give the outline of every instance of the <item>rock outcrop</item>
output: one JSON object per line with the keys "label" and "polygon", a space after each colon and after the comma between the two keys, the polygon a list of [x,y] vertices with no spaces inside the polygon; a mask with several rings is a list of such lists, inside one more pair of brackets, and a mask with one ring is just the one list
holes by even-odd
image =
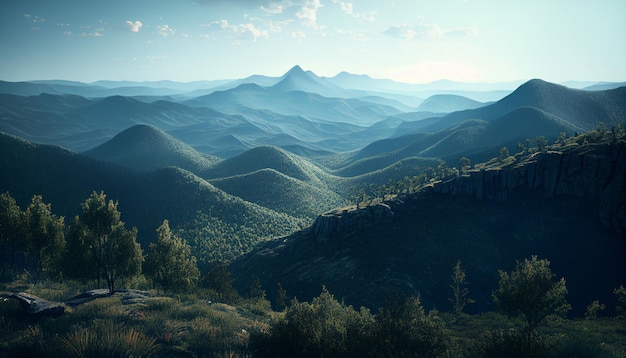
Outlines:
{"label": "rock outcrop", "polygon": [[544,153],[537,153],[517,164],[502,168],[475,171],[437,183],[430,189],[437,193],[455,196],[462,195],[471,196],[481,200],[493,200],[503,202],[514,192],[524,190],[541,193],[545,197],[553,197],[568,196],[582,199],[591,206],[584,208],[591,214],[597,215],[605,226],[622,235],[626,235],[626,145],[621,143],[617,145],[589,145],[579,149],[575,148],[563,152],[551,151]]}
{"label": "rock outcrop", "polygon": [[[514,193],[524,191],[541,194],[545,197],[574,197],[585,201],[584,209],[591,214],[597,215],[605,226],[622,235],[626,235],[626,146],[623,142],[615,145],[604,144],[599,145],[590,144],[561,151],[550,151],[535,154],[505,167],[470,171],[469,173],[437,182],[422,190],[449,196],[469,196],[481,200],[504,202]],[[320,215],[312,225],[309,233],[320,243],[339,233],[360,230],[368,226],[385,224],[394,216],[394,208],[403,204],[401,200],[395,199],[360,208],[354,207],[339,209]]]}
{"label": "rock outcrop", "polygon": [[30,315],[43,316],[56,316],[64,313],[65,309],[65,303],[49,301],[25,292],[21,292],[19,293],[2,293],[1,296],[5,299],[14,299],[18,301],[23,309]]}
{"label": "rock outcrop", "polygon": [[311,227],[309,233],[315,238],[317,242],[325,242],[330,237],[338,233],[343,232],[356,231],[365,229],[369,226],[376,225],[382,225],[388,222],[394,215],[393,207],[397,205],[401,205],[402,201],[397,199],[393,199],[369,205],[363,208],[351,207],[338,209],[325,213],[319,216]]}

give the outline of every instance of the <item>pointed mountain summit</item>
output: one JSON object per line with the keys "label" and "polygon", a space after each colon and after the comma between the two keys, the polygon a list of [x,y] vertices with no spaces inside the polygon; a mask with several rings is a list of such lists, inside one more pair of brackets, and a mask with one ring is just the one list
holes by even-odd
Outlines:
{"label": "pointed mountain summit", "polygon": [[157,128],[149,125],[136,125],[118,134],[109,141],[95,148],[84,153],[84,155],[97,159],[144,171],[149,171],[172,166],[179,167],[196,173],[207,168],[221,160],[216,157],[211,157],[200,153],[188,145]]}
{"label": "pointed mountain summit", "polygon": [[342,88],[331,83],[331,82],[324,78],[319,77],[311,71],[304,71],[300,66],[296,65],[281,77],[280,81],[271,87],[272,91],[281,92],[301,91],[311,93],[316,93],[326,97],[335,97],[346,96],[347,91]]}

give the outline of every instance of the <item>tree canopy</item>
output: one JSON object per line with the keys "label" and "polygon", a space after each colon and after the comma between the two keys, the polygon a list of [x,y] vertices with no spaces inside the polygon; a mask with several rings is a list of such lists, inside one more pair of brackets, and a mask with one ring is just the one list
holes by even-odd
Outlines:
{"label": "tree canopy", "polygon": [[157,230],[158,237],[156,243],[151,243],[149,247],[149,252],[146,258],[146,274],[152,278],[154,282],[162,287],[164,291],[186,291],[196,286],[200,275],[196,262],[196,257],[191,254],[191,249],[188,243],[175,235],[171,231],[168,220],[164,220],[162,224]]}
{"label": "tree canopy", "polygon": [[126,229],[124,223],[121,219],[121,213],[117,210],[118,203],[111,200],[107,201],[104,192],[99,193],[94,192],[82,205],[82,211],[75,222],[75,226],[79,224],[82,229],[75,228],[79,241],[78,246],[91,257],[96,265],[98,273],[98,278],[104,277],[107,282],[109,292],[114,293],[116,279],[131,277],[140,273],[143,260],[140,245],[136,242],[137,230],[134,226],[131,230]]}

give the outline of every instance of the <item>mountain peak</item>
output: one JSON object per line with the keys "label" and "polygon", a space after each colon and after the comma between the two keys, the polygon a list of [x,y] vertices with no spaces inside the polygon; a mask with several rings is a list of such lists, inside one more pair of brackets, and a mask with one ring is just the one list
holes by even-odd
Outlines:
{"label": "mountain peak", "polygon": [[317,76],[311,71],[304,71],[300,66],[296,65],[289,70],[272,88],[283,92],[296,91],[301,91],[329,95],[337,95],[338,88],[329,83],[324,79]]}
{"label": "mountain peak", "polygon": [[285,77],[296,74],[301,74],[306,72],[298,65],[294,65],[283,77]]}

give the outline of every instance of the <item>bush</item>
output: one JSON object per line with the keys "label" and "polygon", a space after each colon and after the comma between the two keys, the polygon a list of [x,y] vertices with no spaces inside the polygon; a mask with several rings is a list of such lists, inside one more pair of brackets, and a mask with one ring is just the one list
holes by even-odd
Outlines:
{"label": "bush", "polygon": [[473,344],[473,348],[470,353],[470,356],[477,357],[517,357],[546,356],[551,350],[555,342],[551,339],[545,336],[534,333],[529,337],[527,333],[516,329],[499,329],[490,331],[485,334]]}
{"label": "bush", "polygon": [[148,337],[143,334],[132,329],[127,329],[120,326],[116,325],[111,321],[96,321],[93,327],[79,329],[62,337],[58,338],[57,343],[58,348],[62,356],[82,358],[85,357],[100,357],[104,356],[111,357],[151,357],[157,353],[162,349],[161,345],[156,343],[156,339]]}
{"label": "bush", "polygon": [[313,299],[312,303],[293,301],[283,317],[274,322],[268,334],[259,333],[251,337],[251,345],[261,357],[366,357],[383,356],[434,357],[446,355],[451,344],[444,334],[444,324],[434,311],[426,314],[419,299],[414,297],[397,300],[393,306],[381,310],[381,314],[374,316],[364,307],[358,311],[337,301],[325,288],[319,296]]}

